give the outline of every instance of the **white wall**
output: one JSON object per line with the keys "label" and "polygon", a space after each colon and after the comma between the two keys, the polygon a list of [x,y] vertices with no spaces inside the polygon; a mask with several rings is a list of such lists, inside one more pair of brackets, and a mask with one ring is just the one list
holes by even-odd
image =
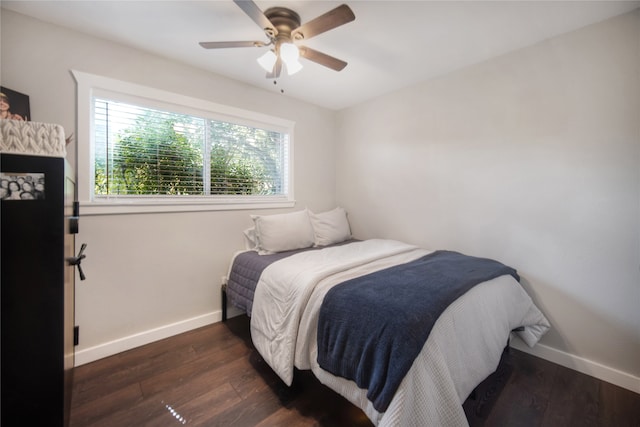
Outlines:
{"label": "white wall", "polygon": [[637,11],[388,95],[341,112],[339,119],[339,144],[337,160],[338,203],[346,207],[359,237],[381,236],[403,240],[436,249],[449,249],[495,258],[518,268],[525,286],[553,325],[534,353],[640,392],[640,73],[640,15]]}
{"label": "white wall", "polygon": [[[98,216],[83,216],[76,244],[87,243],[87,257],[82,264],[88,279],[76,285],[76,322],[80,327],[80,343],[76,355],[77,362],[83,363],[153,339],[220,319],[220,277],[225,276],[232,253],[243,248],[242,230],[251,225],[249,214],[255,211],[243,210],[193,213]],[[181,65],[152,55],[41,22],[6,10],[2,10],[1,44],[1,85],[30,95],[32,119],[36,121],[60,123],[69,134],[75,130],[76,99],[75,82],[69,70],[74,69],[140,84],[295,121],[295,183],[296,209],[307,207],[319,211],[333,207],[335,203],[335,113],[270,92],[259,90],[238,82]],[[75,143],[68,147],[70,161],[74,163]],[[276,213],[280,210],[269,210],[262,213]]]}

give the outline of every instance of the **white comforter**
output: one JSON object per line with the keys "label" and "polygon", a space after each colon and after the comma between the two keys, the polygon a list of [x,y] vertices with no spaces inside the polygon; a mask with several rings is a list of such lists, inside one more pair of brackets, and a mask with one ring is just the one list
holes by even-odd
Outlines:
{"label": "white comforter", "polygon": [[532,347],[549,328],[549,323],[517,282],[510,276],[502,276],[474,287],[448,307],[437,321],[424,347],[400,386],[386,412],[380,414],[366,398],[366,390],[359,389],[354,382],[333,375],[321,369],[317,363],[317,324],[320,307],[325,294],[332,287],[345,280],[419,258],[431,251],[391,240],[373,239],[325,249],[300,253],[276,262],[265,269],[256,288],[251,319],[251,333],[254,344],[265,360],[288,386],[292,382],[294,365],[300,369],[311,369],[319,380],[361,408],[376,425],[387,426],[468,425],[461,405],[476,385],[496,369],[510,331],[519,326],[525,326],[525,330],[517,334]]}

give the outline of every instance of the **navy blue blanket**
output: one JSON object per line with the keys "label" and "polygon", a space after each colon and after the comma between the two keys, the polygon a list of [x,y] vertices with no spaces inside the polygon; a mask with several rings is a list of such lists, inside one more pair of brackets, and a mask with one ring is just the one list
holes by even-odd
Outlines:
{"label": "navy blue blanket", "polygon": [[417,260],[346,281],[332,288],[326,295],[320,310],[318,329],[318,364],[325,370],[335,375],[352,380],[361,388],[368,390],[367,396],[377,411],[385,412],[396,390],[424,345],[437,318],[451,303],[477,284],[507,274],[519,280],[515,270],[494,260],[472,257],[449,251],[436,251]]}

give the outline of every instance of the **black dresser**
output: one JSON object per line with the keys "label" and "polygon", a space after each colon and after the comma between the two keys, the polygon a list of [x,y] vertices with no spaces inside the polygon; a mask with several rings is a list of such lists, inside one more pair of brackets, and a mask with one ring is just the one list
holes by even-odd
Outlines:
{"label": "black dresser", "polygon": [[[27,122],[21,124],[0,120],[2,134],[0,160],[1,282],[1,391],[0,423],[4,427],[31,425],[52,427],[68,425],[74,360],[74,270],[66,260],[74,255],[74,237],[69,228],[69,218],[73,216],[74,180],[64,158],[64,131],[58,126]],[[39,152],[42,138],[46,138],[44,152]],[[27,141],[31,135],[35,135],[33,141]]]}

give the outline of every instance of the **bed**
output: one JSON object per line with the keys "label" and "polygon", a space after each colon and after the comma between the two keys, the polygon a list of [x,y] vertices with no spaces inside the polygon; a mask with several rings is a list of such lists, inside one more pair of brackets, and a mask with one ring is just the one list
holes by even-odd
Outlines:
{"label": "bed", "polygon": [[[473,389],[497,368],[503,350],[514,333],[532,347],[549,328],[549,323],[520,285],[516,271],[498,262],[448,251],[432,251],[394,240],[383,239],[353,240],[344,209],[337,208],[319,215],[307,210],[284,214],[253,217],[255,227],[244,232],[250,248],[234,255],[224,289],[230,303],[251,316],[251,336],[257,351],[287,385],[292,383],[295,368],[312,371],[319,380],[363,410],[376,426],[468,425],[462,405]],[[413,295],[414,281],[420,288],[425,281],[435,283]]]}

